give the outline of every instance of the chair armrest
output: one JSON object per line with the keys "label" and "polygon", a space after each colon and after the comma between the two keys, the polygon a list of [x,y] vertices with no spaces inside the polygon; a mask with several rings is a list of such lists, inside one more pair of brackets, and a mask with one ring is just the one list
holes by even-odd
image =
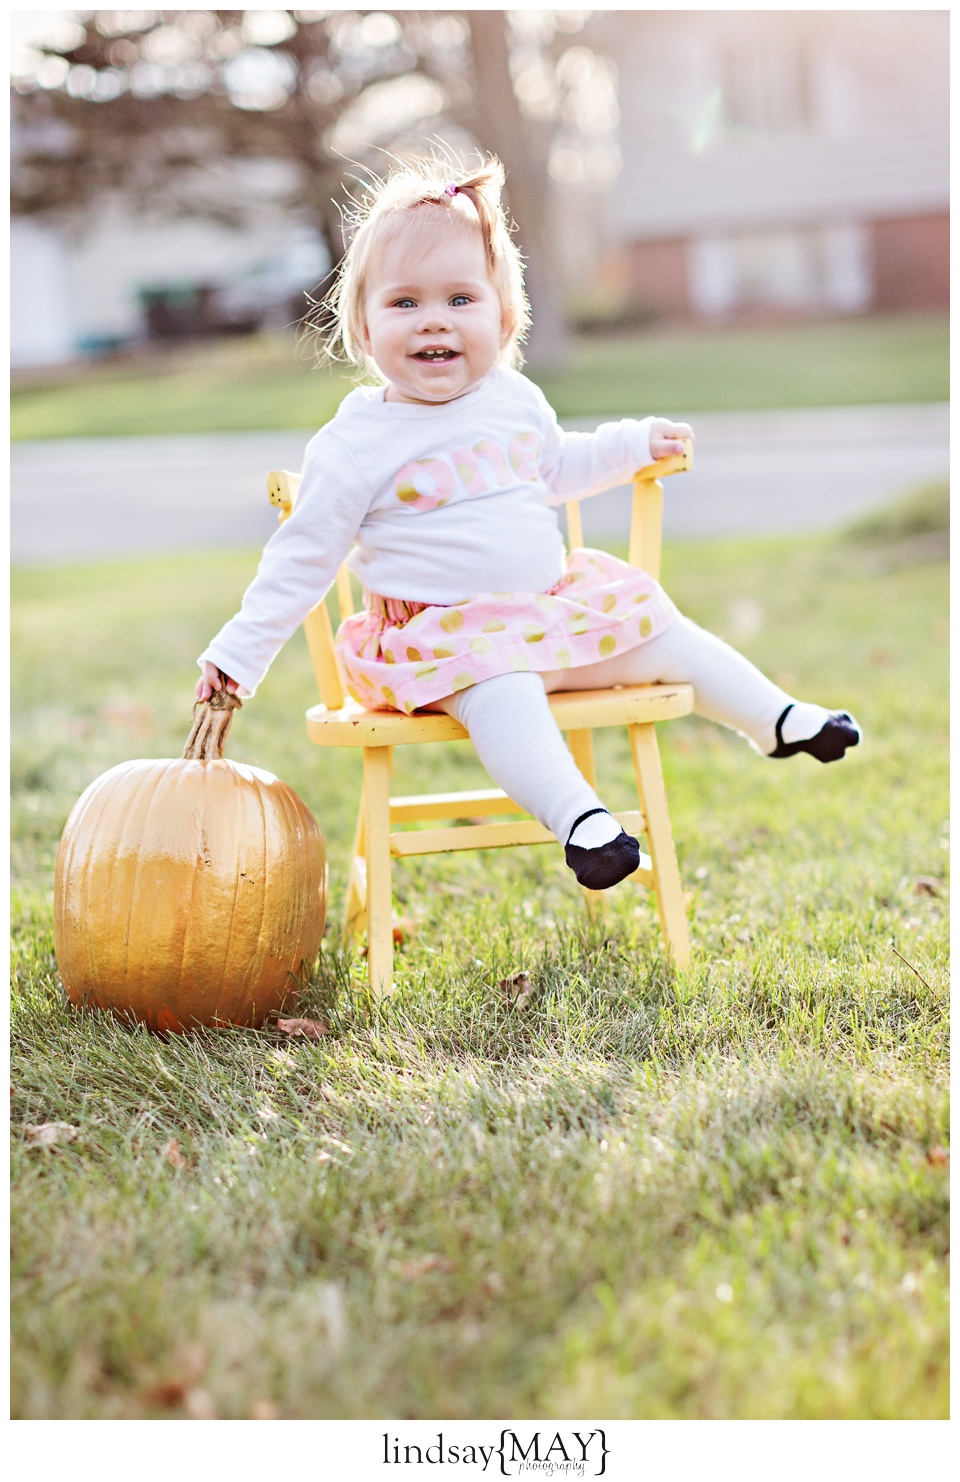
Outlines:
{"label": "chair armrest", "polygon": [[684,452],[680,454],[674,454],[658,459],[638,471],[633,477],[646,481],[689,470],[693,464],[693,441],[684,439]]}
{"label": "chair armrest", "polygon": [[282,523],[292,513],[301,481],[300,475],[285,471],[272,471],[267,474],[267,486],[269,502],[280,511],[278,520]]}

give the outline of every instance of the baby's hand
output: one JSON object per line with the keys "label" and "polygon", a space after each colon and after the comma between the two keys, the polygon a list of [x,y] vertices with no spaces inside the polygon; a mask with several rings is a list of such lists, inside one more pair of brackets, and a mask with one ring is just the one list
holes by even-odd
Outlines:
{"label": "baby's hand", "polygon": [[685,450],[683,445],[685,441],[694,441],[694,432],[688,423],[676,423],[664,418],[657,418],[651,428],[650,441],[651,455],[655,459],[677,454],[682,454]]}
{"label": "baby's hand", "polygon": [[221,671],[216,666],[209,662],[205,662],[202,667],[202,673],[196,684],[196,693],[198,701],[204,701],[210,698],[214,691],[219,689],[224,682],[229,693],[237,693],[240,688],[238,682],[228,676],[222,675]]}

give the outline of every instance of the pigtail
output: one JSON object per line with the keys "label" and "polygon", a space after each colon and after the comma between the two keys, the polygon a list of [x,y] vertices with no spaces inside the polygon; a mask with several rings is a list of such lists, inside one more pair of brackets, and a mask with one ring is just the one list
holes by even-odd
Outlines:
{"label": "pigtail", "polygon": [[456,194],[466,196],[471,202],[477,214],[486,256],[489,267],[494,271],[496,263],[495,235],[500,211],[501,194],[504,182],[504,170],[499,160],[492,156],[484,168],[462,183],[454,182]]}

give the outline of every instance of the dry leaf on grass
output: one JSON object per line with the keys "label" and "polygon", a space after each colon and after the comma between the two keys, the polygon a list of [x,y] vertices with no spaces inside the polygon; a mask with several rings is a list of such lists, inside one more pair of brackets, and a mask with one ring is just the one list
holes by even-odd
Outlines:
{"label": "dry leaf on grass", "polygon": [[400,1275],[407,1280],[415,1280],[425,1275],[434,1274],[449,1275],[455,1270],[455,1264],[450,1258],[437,1253],[431,1252],[404,1264],[399,1269]]}
{"label": "dry leaf on grass", "polygon": [[936,1145],[927,1150],[926,1157],[929,1164],[936,1166],[946,1166],[949,1162],[950,1156],[949,1149],[942,1146]]}
{"label": "dry leaf on grass", "polygon": [[51,1122],[39,1125],[25,1124],[24,1131],[25,1146],[51,1149],[61,1144],[72,1141],[79,1136],[79,1128],[63,1122]]}
{"label": "dry leaf on grass", "polygon": [[170,1139],[164,1147],[163,1156],[170,1166],[180,1169],[186,1169],[191,1166],[189,1161],[181,1152],[179,1142],[175,1139]]}
{"label": "dry leaf on grass", "polygon": [[327,1034],[327,1028],[321,1021],[305,1018],[289,1018],[285,1019],[278,1019],[276,1026],[280,1032],[290,1037],[302,1037],[312,1040],[319,1040]]}
{"label": "dry leaf on grass", "polygon": [[941,882],[934,877],[925,876],[921,876],[916,879],[913,892],[914,896],[928,895],[936,897],[940,894],[940,888]]}
{"label": "dry leaf on grass", "polygon": [[189,1379],[183,1380],[172,1380],[159,1383],[144,1393],[142,1397],[146,1404],[169,1409],[183,1408],[191,1419],[205,1420],[216,1419],[215,1410],[212,1398],[208,1392],[191,1384]]}
{"label": "dry leaf on grass", "polygon": [[499,981],[498,988],[504,993],[511,1004],[517,1007],[522,1007],[532,996],[535,986],[533,981],[527,973],[520,973],[513,976]]}
{"label": "dry leaf on grass", "polygon": [[159,1381],[142,1393],[142,1400],[148,1404],[171,1409],[189,1405],[190,1396],[205,1393],[196,1387],[207,1367],[209,1355],[205,1346],[201,1343],[191,1342],[178,1349],[170,1365],[178,1373],[178,1377]]}
{"label": "dry leaf on grass", "polygon": [[394,944],[402,947],[408,940],[412,941],[417,935],[420,929],[420,922],[411,916],[403,916],[393,923],[392,932]]}
{"label": "dry leaf on grass", "polygon": [[172,1409],[182,1405],[186,1397],[188,1385],[181,1381],[166,1381],[157,1384],[143,1393],[142,1398],[146,1404]]}

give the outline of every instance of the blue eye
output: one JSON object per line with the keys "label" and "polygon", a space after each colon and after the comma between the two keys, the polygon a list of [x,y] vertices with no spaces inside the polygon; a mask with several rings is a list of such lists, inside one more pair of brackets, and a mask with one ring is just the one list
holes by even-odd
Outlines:
{"label": "blue eye", "polygon": [[450,301],[452,306],[461,306],[471,302],[469,295],[463,294],[457,294],[452,297]]}
{"label": "blue eye", "polygon": [[393,307],[406,308],[415,306],[415,302],[412,298],[406,297],[395,301]]}

